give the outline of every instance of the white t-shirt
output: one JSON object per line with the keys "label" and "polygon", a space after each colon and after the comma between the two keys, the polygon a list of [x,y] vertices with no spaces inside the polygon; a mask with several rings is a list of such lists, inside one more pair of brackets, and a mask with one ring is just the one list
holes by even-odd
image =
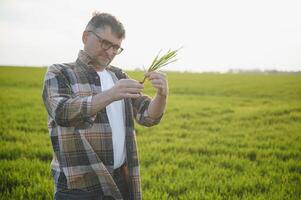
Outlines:
{"label": "white t-shirt", "polygon": [[[118,168],[124,163],[126,154],[125,143],[125,125],[123,113],[124,101],[122,100],[118,100],[120,101],[115,101],[110,104],[106,106],[106,110],[110,125],[112,129],[113,150],[114,152],[114,169]],[[111,75],[107,70],[104,70],[100,72],[97,72],[100,78],[102,91],[106,91],[114,86],[114,82]]]}

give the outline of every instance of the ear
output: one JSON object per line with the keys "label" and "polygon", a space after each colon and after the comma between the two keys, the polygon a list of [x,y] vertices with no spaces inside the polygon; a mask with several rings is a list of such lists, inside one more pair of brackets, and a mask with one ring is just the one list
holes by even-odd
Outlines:
{"label": "ear", "polygon": [[84,31],[82,35],[82,40],[83,44],[87,44],[85,43],[87,42],[89,33],[86,31]]}

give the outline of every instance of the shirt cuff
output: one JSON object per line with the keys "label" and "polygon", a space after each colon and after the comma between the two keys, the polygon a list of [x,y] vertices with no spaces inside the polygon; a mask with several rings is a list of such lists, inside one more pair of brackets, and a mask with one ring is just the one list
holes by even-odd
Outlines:
{"label": "shirt cuff", "polygon": [[144,120],[145,120],[147,124],[155,125],[159,123],[160,122],[162,118],[164,113],[162,113],[159,117],[155,118],[149,116],[148,109],[146,109],[143,114]]}
{"label": "shirt cuff", "polygon": [[86,96],[86,102],[85,100],[86,104],[86,113],[83,113],[84,124],[86,128],[87,127],[92,126],[96,118],[96,115],[93,115],[92,117],[92,96],[88,96],[87,98]]}

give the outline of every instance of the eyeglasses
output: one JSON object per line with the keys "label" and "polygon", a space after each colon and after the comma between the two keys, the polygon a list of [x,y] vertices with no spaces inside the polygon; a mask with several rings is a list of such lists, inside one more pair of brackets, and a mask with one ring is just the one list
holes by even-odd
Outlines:
{"label": "eyeglasses", "polygon": [[88,31],[86,32],[90,32],[96,36],[101,44],[101,46],[105,51],[109,50],[112,47],[114,51],[116,54],[120,54],[123,50],[123,48],[118,45],[114,44],[111,42],[107,40],[102,38],[94,32],[92,31]]}

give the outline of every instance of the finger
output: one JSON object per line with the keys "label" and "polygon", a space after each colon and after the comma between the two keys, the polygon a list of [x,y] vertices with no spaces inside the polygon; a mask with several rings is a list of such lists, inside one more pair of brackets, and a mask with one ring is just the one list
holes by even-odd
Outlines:
{"label": "finger", "polygon": [[147,72],[146,74],[145,72],[145,77],[148,78],[149,78],[158,72]]}
{"label": "finger", "polygon": [[138,93],[143,91],[141,89],[133,88],[127,88],[122,91],[125,93]]}
{"label": "finger", "polygon": [[164,75],[157,73],[155,74],[151,74],[148,78],[150,79],[148,80],[157,79],[161,79],[165,80],[166,79]]}
{"label": "finger", "polygon": [[133,88],[140,89],[140,90],[144,89],[144,86],[141,84],[127,84],[129,85],[124,85],[124,88]]}
{"label": "finger", "polygon": [[164,87],[160,84],[152,84],[153,87],[157,89],[164,89]]}
{"label": "finger", "polygon": [[129,81],[135,83],[140,84],[139,81],[138,81],[134,79],[128,79]]}
{"label": "finger", "polygon": [[133,83],[134,84],[138,84],[140,83],[136,80],[132,79],[123,79],[119,80],[120,82],[128,84]]}
{"label": "finger", "polygon": [[141,96],[140,94],[126,94],[125,93],[124,98],[137,98]]}
{"label": "finger", "polygon": [[135,80],[129,80],[131,79],[124,81],[120,83],[122,87],[127,88],[138,88],[143,89],[144,87],[144,85],[139,83],[139,82]]}
{"label": "finger", "polygon": [[136,80],[131,79],[132,82],[131,82],[133,86],[139,88],[143,89],[144,87],[145,86]]}
{"label": "finger", "polygon": [[163,84],[163,81],[160,79],[152,79],[151,82],[153,84]]}

